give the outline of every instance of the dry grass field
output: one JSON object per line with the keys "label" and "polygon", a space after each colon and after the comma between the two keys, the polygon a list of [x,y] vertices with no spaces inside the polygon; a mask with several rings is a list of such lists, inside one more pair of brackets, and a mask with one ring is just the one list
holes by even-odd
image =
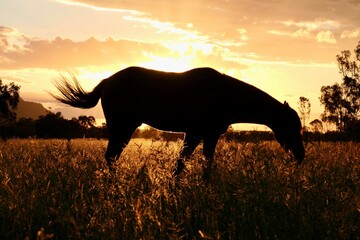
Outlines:
{"label": "dry grass field", "polygon": [[187,170],[176,180],[172,179],[171,172],[181,148],[180,143],[157,141],[132,140],[116,166],[116,174],[110,174],[106,169],[105,161],[103,157],[107,142],[101,140],[10,140],[0,143],[0,239],[360,239],[360,143],[336,143],[308,144],[306,161],[300,166],[294,165],[276,142],[238,143],[220,141],[217,147],[215,159],[216,167],[209,181],[203,182],[201,165],[203,161],[200,145],[187,164]]}

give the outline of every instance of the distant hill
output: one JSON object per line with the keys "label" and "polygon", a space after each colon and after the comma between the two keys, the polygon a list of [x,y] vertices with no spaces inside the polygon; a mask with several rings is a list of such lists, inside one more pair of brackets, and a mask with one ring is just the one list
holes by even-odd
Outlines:
{"label": "distant hill", "polygon": [[47,113],[47,110],[41,105],[43,104],[32,102],[24,101],[24,100],[20,98],[19,101],[19,103],[16,112],[17,116],[16,114],[17,119],[24,118],[28,118],[37,119],[39,116],[48,114]]}

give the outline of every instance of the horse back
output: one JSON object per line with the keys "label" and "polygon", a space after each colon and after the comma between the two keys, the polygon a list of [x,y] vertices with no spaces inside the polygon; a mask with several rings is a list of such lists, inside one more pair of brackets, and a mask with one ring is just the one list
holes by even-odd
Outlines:
{"label": "horse back", "polygon": [[175,100],[181,98],[182,100],[187,99],[195,101],[198,101],[203,98],[209,98],[213,99],[217,96],[221,95],[221,93],[231,89],[222,81],[223,75],[216,71],[210,68],[201,68],[193,69],[189,71],[181,73],[165,72],[136,67],[130,67],[115,74],[106,80],[107,81],[102,98],[108,98],[112,100],[116,99],[131,100],[137,102],[141,101],[152,103],[158,101],[162,102],[171,100],[175,105]]}

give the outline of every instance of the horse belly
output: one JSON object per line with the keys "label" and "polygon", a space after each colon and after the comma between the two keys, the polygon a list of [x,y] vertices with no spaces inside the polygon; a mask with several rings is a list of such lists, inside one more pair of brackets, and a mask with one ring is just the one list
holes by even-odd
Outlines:
{"label": "horse belly", "polygon": [[190,106],[180,105],[164,106],[168,104],[162,104],[149,107],[144,107],[143,111],[139,111],[140,117],[139,117],[142,121],[144,123],[161,130],[179,132],[203,132],[208,130],[213,127],[217,127],[219,124],[223,125],[225,121],[224,116],[217,111],[216,108],[212,108],[209,106],[200,106],[195,104]]}

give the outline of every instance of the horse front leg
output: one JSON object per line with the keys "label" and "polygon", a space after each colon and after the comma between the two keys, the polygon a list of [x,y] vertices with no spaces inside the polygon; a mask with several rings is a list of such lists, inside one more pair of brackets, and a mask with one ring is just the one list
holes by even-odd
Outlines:
{"label": "horse front leg", "polygon": [[[111,139],[110,137],[105,155],[105,158],[110,172],[114,172],[115,170],[113,165],[116,160],[118,159],[122,152],[124,148],[126,143],[123,141],[119,141],[116,139]],[[122,142],[124,143],[122,144],[121,142]],[[121,145],[125,145],[123,146]]]}
{"label": "horse front leg", "polygon": [[214,136],[209,136],[204,138],[204,140],[203,153],[206,159],[206,162],[204,166],[203,167],[203,178],[206,180],[208,180],[212,171],[213,167],[214,154],[215,150],[219,137],[218,135]]}

